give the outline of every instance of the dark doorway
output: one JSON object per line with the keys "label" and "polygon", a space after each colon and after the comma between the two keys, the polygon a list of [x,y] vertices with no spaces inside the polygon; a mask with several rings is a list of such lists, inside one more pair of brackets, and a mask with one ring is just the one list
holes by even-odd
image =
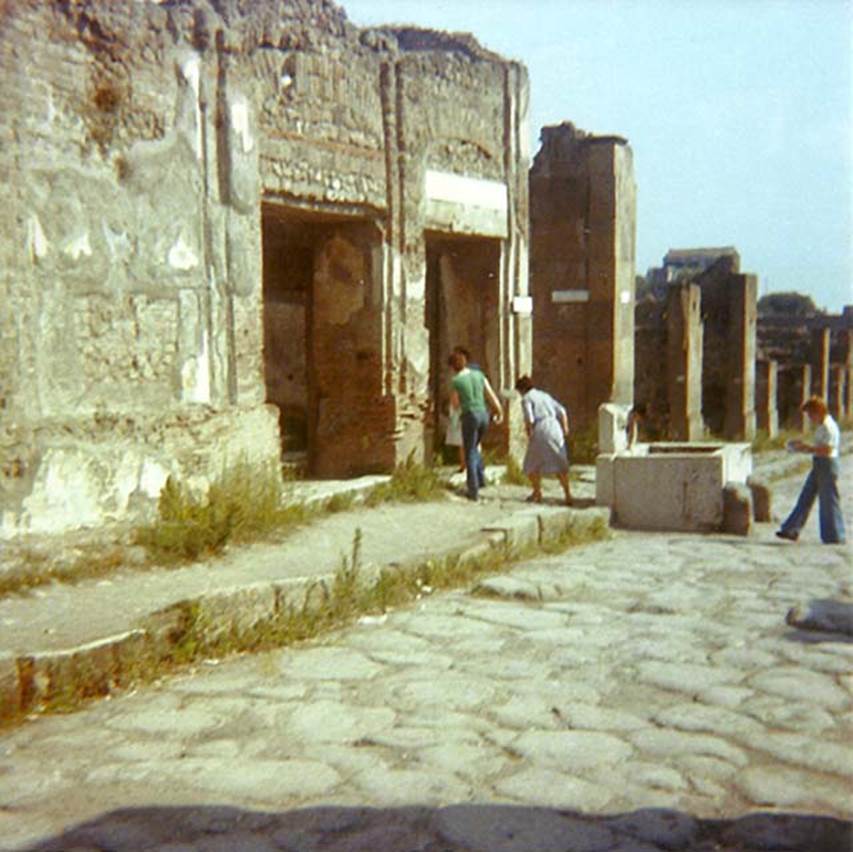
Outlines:
{"label": "dark doorway", "polygon": [[451,375],[446,363],[453,346],[462,346],[469,350],[473,362],[479,365],[494,384],[500,353],[499,306],[501,242],[496,239],[448,236],[444,234],[428,234],[426,240],[427,269],[426,292],[426,324],[429,331],[430,349],[430,388],[433,428],[427,436],[427,450],[430,454],[443,452],[444,427],[449,404],[449,387]]}
{"label": "dark doorway", "polygon": [[347,476],[372,464],[368,457],[374,445],[363,442],[364,433],[372,424],[360,420],[371,401],[381,394],[380,283],[374,274],[380,256],[378,231],[369,220],[264,203],[262,209],[264,328],[264,369],[267,401],[278,406],[283,459],[316,476]]}

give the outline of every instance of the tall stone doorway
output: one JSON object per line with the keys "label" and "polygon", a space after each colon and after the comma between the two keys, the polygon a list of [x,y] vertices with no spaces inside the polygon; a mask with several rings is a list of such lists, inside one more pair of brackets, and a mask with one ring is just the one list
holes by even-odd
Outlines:
{"label": "tall stone doorway", "polygon": [[369,219],[306,210],[266,202],[262,206],[264,373],[267,401],[278,407],[283,460],[300,464],[310,476],[343,477],[382,468],[384,425],[382,421],[381,242],[378,230]]}
{"label": "tall stone doorway", "polygon": [[452,376],[447,361],[453,346],[462,346],[469,350],[473,362],[480,366],[495,387],[500,359],[500,322],[499,313],[501,240],[479,237],[458,237],[435,233],[426,236],[427,275],[426,280],[426,324],[429,332],[430,352],[430,399],[434,426],[431,437],[427,436],[427,453],[442,453],[446,420],[449,404],[449,387]]}

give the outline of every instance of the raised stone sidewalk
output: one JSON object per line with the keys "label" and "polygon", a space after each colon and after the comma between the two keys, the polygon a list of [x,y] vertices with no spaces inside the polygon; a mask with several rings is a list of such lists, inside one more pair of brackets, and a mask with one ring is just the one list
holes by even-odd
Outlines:
{"label": "raised stone sidewalk", "polygon": [[[454,494],[444,501],[356,508],[317,519],[280,543],[237,547],[218,558],[173,570],[119,571],[105,579],[38,587],[26,596],[13,595],[0,599],[0,719],[21,716],[54,696],[66,694],[105,694],[143,659],[147,664],[167,655],[184,638],[188,623],[206,623],[220,635],[233,629],[246,630],[293,607],[297,610],[321,602],[343,560],[350,558],[356,531],[360,531],[361,577],[368,582],[386,565],[404,569],[444,555],[473,559],[497,548],[504,552],[525,548],[568,530],[607,520],[607,512],[590,506],[582,511],[560,507],[555,496],[551,504],[532,507],[524,502],[525,488],[499,484],[502,468],[488,470],[489,486],[475,505]],[[356,481],[299,484],[297,496],[307,503],[326,500],[335,495],[365,492],[384,478],[368,477]],[[575,494],[591,504],[593,483],[576,483]]]}

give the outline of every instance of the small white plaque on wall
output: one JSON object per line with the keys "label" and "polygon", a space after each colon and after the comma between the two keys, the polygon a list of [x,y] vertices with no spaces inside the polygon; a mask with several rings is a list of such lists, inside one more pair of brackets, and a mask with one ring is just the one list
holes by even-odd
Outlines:
{"label": "small white plaque on wall", "polygon": [[533,301],[531,296],[515,296],[512,300],[512,309],[515,314],[524,315],[531,315],[533,308]]}
{"label": "small white plaque on wall", "polygon": [[554,290],[551,294],[551,299],[552,303],[580,303],[589,301],[589,291],[577,289],[575,290]]}

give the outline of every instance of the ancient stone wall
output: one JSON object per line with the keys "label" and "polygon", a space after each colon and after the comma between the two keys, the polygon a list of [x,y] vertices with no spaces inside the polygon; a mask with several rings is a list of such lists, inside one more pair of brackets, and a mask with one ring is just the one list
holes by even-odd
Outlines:
{"label": "ancient stone wall", "polygon": [[623,138],[590,136],[567,123],[542,129],[542,145],[530,172],[531,225],[531,290],[534,301],[534,381],[562,400],[570,409],[574,429],[583,430],[596,424],[599,405],[607,401],[630,403],[634,392],[634,292],[636,197],[631,150]]}
{"label": "ancient stone wall", "polygon": [[499,243],[495,316],[489,333],[498,387],[505,387],[518,366],[530,368],[529,320],[512,312],[513,298],[527,295],[526,71],[485,51],[470,39],[406,30],[359,30],[328,0],[117,3],[100,0],[52,4],[25,0],[4,6],[0,29],[0,218],[0,299],[0,497],[5,531],[50,529],[122,515],[134,496],[153,500],[170,472],[205,482],[238,458],[278,463],[281,438],[307,444],[315,472],[332,476],[390,467],[411,451],[425,453],[435,410],[430,374],[431,329],[426,320],[426,229],[481,235]]}

